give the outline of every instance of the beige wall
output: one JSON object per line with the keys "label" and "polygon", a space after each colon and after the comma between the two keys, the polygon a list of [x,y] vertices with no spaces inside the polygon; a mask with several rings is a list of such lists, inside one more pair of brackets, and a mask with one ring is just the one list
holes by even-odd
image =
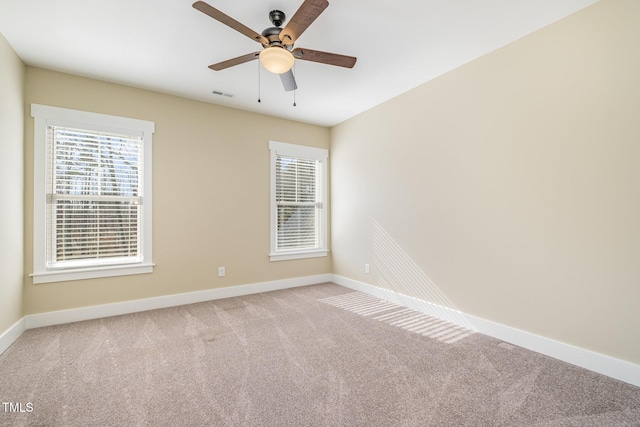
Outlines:
{"label": "beige wall", "polygon": [[[473,315],[635,363],[640,363],[640,144],[640,2],[633,0],[606,0],[332,128],[332,169],[333,267],[336,274],[453,307]],[[363,263],[371,263],[371,274],[364,274]]]}
{"label": "beige wall", "polygon": [[24,82],[24,64],[0,33],[0,234],[0,335],[22,318],[23,307],[22,298],[23,270],[23,234],[24,230],[23,215],[23,173],[24,169],[23,152],[23,122],[24,106],[23,102]]}
{"label": "beige wall", "polygon": [[[269,140],[329,148],[329,132],[327,128],[293,122],[161,94],[35,68],[27,67],[25,105],[35,103],[154,121],[156,126],[153,143],[153,253],[156,266],[154,273],[114,278],[33,285],[28,276],[25,285],[25,315],[84,306],[303,276],[331,273],[330,257],[269,263]],[[25,249],[25,267],[27,275],[32,271],[33,175],[33,119],[27,113],[25,129],[25,218],[26,224]],[[217,266],[226,266],[226,278],[217,278]]]}

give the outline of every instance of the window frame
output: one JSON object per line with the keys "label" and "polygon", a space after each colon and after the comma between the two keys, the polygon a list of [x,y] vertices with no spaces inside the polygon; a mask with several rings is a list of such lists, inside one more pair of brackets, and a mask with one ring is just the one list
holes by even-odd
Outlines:
{"label": "window frame", "polygon": [[[152,136],[155,130],[155,123],[149,121],[43,105],[31,103],[31,115],[34,119],[34,162],[33,251],[33,271],[30,275],[34,284],[138,274],[152,273],[154,265],[152,255]],[[142,136],[143,155],[142,192],[144,209],[142,215],[140,236],[141,246],[140,261],[109,264],[98,259],[94,265],[60,268],[48,267],[46,246],[48,232],[46,225],[47,181],[46,177],[47,165],[47,126],[61,126],[93,131],[98,131]]]}
{"label": "window frame", "polygon": [[[324,257],[328,255],[328,233],[327,222],[328,214],[327,193],[328,181],[327,166],[329,153],[327,149],[306,146],[275,141],[269,141],[270,159],[270,251],[269,256],[271,261],[278,261],[319,257]],[[316,202],[321,205],[322,213],[319,226],[318,247],[312,248],[278,250],[277,243],[278,204],[276,198],[276,181],[277,177],[276,162],[278,155],[301,159],[318,161],[320,165],[319,170],[321,175],[316,193],[317,197]]]}

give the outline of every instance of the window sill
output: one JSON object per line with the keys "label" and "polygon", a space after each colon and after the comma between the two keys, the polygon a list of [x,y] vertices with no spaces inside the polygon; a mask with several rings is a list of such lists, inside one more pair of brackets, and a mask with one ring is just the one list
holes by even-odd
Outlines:
{"label": "window sill", "polygon": [[70,269],[50,271],[29,274],[33,279],[33,284],[67,281],[108,277],[141,274],[152,273],[155,264],[151,263],[140,264],[108,266],[76,269]]}
{"label": "window sill", "polygon": [[313,250],[315,251],[296,252],[286,253],[282,253],[270,254],[270,261],[281,261],[288,260],[309,258],[322,257],[326,257],[328,254],[328,250]]}

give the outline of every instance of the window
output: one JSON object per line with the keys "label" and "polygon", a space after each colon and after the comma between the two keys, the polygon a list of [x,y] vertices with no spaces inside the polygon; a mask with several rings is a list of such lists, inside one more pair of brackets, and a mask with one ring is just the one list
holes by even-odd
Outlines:
{"label": "window", "polygon": [[32,104],[31,113],[35,120],[34,137],[34,268],[32,276],[34,283],[41,283],[152,272],[151,199],[151,145],[154,123],[145,121]]}
{"label": "window", "polygon": [[270,261],[274,261],[323,256],[327,256],[327,229],[326,222],[327,166],[328,150],[271,141],[269,146],[271,153],[271,236]]}

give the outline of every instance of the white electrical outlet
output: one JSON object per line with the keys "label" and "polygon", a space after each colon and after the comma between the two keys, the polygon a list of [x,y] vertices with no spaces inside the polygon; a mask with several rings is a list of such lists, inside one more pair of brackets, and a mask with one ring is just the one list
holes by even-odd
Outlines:
{"label": "white electrical outlet", "polygon": [[370,264],[365,264],[364,267],[364,271],[366,274],[370,274]]}
{"label": "white electrical outlet", "polygon": [[226,273],[225,271],[225,267],[218,267],[218,276],[220,277],[224,277]]}

